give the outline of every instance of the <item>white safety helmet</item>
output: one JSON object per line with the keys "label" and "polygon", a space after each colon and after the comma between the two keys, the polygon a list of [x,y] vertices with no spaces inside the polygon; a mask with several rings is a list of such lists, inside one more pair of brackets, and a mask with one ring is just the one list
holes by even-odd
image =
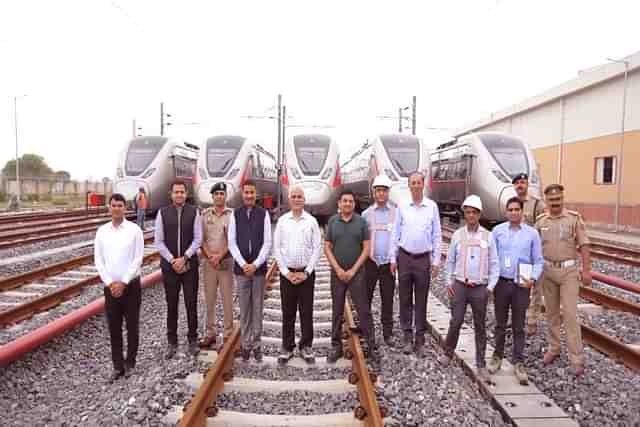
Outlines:
{"label": "white safety helmet", "polygon": [[479,210],[480,211],[482,211],[482,202],[479,196],[475,195],[469,195],[464,201],[462,205],[462,209],[466,206],[475,208]]}
{"label": "white safety helmet", "polygon": [[382,187],[391,188],[391,182],[389,178],[384,174],[383,174],[376,176],[373,182],[372,186],[373,188],[378,187]]}

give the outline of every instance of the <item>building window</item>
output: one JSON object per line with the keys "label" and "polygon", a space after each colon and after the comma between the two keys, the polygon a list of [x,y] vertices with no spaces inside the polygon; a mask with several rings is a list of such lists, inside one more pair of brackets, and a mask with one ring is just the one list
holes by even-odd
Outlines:
{"label": "building window", "polygon": [[616,174],[616,157],[612,156],[604,157],[596,158],[595,169],[595,184],[615,184]]}

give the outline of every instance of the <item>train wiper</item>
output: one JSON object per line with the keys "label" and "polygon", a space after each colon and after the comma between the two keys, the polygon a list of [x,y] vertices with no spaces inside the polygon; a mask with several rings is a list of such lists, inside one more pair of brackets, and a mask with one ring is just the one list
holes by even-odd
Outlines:
{"label": "train wiper", "polygon": [[222,172],[226,171],[226,169],[229,164],[233,158],[228,158],[225,162],[220,169],[221,173]]}
{"label": "train wiper", "polygon": [[401,164],[397,159],[393,158],[392,157],[392,162],[396,165],[397,169],[401,172],[405,172],[405,171]]}
{"label": "train wiper", "polygon": [[301,164],[303,169],[307,171],[309,171],[310,170],[306,163],[305,162],[301,156],[299,159],[300,164]]}

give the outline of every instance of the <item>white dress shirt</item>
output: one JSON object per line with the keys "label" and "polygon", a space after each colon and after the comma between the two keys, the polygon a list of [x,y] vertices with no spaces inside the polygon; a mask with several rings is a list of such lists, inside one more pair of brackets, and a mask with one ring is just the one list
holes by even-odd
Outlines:
{"label": "white dress shirt", "polygon": [[281,273],[286,276],[289,272],[289,268],[294,268],[296,269],[305,268],[305,272],[310,275],[314,270],[321,253],[321,236],[319,226],[317,220],[311,215],[304,211],[299,218],[295,218],[291,211],[284,215],[278,220],[275,231],[274,240],[274,255]]}
{"label": "white dress shirt", "polygon": [[427,198],[423,198],[422,202],[417,205],[412,201],[399,207],[396,212],[393,239],[391,259],[397,263],[397,256],[399,247],[412,254],[420,254],[426,252],[431,252],[431,265],[436,266],[440,266],[441,256],[441,228],[438,208],[435,202]]}
{"label": "white dress shirt", "polygon": [[94,249],[95,264],[103,284],[108,285],[114,282],[120,282],[127,284],[134,278],[140,274],[144,251],[144,243],[143,232],[136,224],[125,219],[120,225],[116,226],[111,222],[101,225],[96,234]]}
{"label": "white dress shirt", "polygon": [[[253,263],[258,269],[262,264],[266,262],[270,251],[272,242],[271,225],[269,213],[265,212],[263,239],[263,244],[256,259]],[[228,238],[229,250],[232,256],[241,268],[245,266],[247,263],[240,251],[237,244],[236,233],[235,214],[232,214],[230,218],[228,230]]]}

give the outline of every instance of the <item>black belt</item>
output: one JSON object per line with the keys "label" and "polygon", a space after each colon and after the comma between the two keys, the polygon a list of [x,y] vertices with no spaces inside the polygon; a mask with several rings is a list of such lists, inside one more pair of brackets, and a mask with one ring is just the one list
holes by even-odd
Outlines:
{"label": "black belt", "polygon": [[306,271],[306,267],[298,268],[294,268],[288,267],[288,270],[291,272],[304,272]]}
{"label": "black belt", "polygon": [[457,282],[464,286],[468,288],[472,288],[484,286],[487,286],[487,284],[483,283],[463,282],[465,281],[463,281],[457,280]]}
{"label": "black belt", "polygon": [[509,282],[515,283],[515,279],[508,278],[501,276],[500,275],[499,280]]}
{"label": "black belt", "polygon": [[429,251],[417,254],[413,254],[405,250],[404,248],[400,247],[400,251],[409,256],[415,259],[420,258],[426,257],[426,256],[430,255],[431,251],[430,253]]}

